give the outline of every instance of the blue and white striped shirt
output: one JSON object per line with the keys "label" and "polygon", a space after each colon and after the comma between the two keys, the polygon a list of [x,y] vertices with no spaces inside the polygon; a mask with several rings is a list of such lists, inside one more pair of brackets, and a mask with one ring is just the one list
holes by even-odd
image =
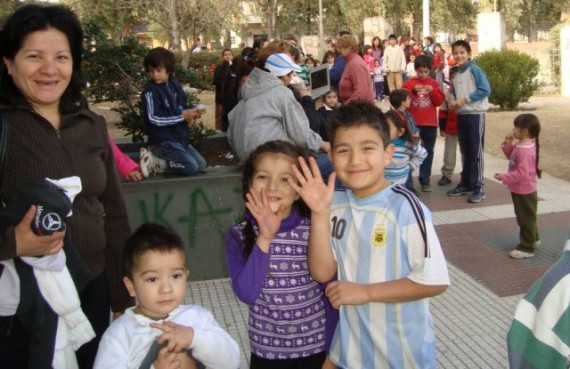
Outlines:
{"label": "blue and white striped shirt", "polygon": [[[449,279],[446,262],[433,226],[430,212],[415,196],[402,187],[393,185],[369,197],[362,199],[355,198],[350,190],[336,192],[331,211],[331,240],[334,256],[337,261],[339,279],[361,284],[369,284],[408,278],[417,283],[427,285],[449,285]],[[434,324],[427,299],[402,303],[368,303],[361,305],[342,305],[340,309],[340,321],[334,336],[330,358],[341,368],[399,368],[436,368],[436,354]],[[416,217],[424,217],[426,243]]]}

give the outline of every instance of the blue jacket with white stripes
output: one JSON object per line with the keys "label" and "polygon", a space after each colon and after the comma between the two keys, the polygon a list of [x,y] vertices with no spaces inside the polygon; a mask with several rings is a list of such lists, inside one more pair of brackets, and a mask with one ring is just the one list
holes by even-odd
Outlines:
{"label": "blue jacket with white stripes", "polygon": [[182,114],[182,111],[191,107],[186,100],[186,95],[182,89],[181,84],[175,80],[171,80],[163,84],[157,84],[151,81],[148,82],[141,95],[142,105],[142,109],[145,121],[145,126],[149,145],[157,145],[166,141],[172,141],[181,143],[187,145],[189,142],[189,128],[185,119]]}

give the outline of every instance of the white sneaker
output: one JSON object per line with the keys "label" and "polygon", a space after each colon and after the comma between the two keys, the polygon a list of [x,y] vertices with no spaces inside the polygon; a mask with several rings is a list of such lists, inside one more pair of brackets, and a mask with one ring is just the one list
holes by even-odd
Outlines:
{"label": "white sneaker", "polygon": [[517,249],[510,251],[509,255],[511,258],[518,259],[530,258],[534,257],[534,253],[530,253],[518,250],[519,249]]}
{"label": "white sneaker", "polygon": [[154,172],[155,165],[152,153],[147,149],[143,147],[143,148],[140,149],[139,160],[141,171],[144,177],[147,178],[151,175],[155,173]]}

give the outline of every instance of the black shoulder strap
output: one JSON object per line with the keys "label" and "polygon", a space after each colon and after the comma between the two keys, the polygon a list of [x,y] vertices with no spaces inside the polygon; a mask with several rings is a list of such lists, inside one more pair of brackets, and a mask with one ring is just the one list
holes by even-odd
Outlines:
{"label": "black shoulder strap", "polygon": [[[0,111],[0,186],[1,186],[2,181],[4,173],[8,151],[9,141],[9,132],[10,128],[8,123],[6,121],[4,111]],[[0,200],[3,191],[0,187],[0,189]]]}
{"label": "black shoulder strap", "polygon": [[[4,111],[0,111],[0,206],[3,206],[3,192],[1,187],[3,178],[6,159],[8,153],[9,133],[9,125],[5,122]],[[3,265],[0,265],[0,276],[4,270]]]}
{"label": "black shoulder strap", "polygon": [[427,230],[425,222],[425,216],[423,210],[419,201],[413,193],[407,189],[398,185],[393,186],[393,191],[403,196],[409,203],[412,209],[414,215],[421,232],[425,247],[424,257],[428,258],[430,257],[430,253],[427,240]]}

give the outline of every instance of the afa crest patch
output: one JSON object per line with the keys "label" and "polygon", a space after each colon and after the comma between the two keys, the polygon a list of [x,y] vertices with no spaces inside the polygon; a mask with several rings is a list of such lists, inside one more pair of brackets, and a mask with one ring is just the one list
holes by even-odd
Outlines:
{"label": "afa crest patch", "polygon": [[376,247],[384,247],[386,244],[386,228],[383,226],[378,225],[374,227],[374,228],[372,236],[372,244]]}

